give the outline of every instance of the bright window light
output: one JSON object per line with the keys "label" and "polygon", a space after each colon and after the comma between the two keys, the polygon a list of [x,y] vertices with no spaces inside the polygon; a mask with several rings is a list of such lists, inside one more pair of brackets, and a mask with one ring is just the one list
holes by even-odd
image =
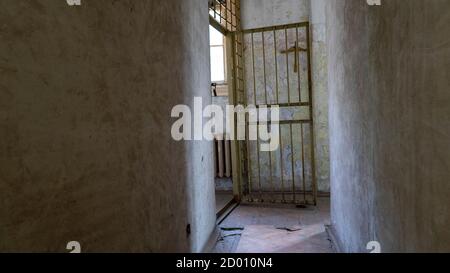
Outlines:
{"label": "bright window light", "polygon": [[225,65],[224,42],[224,36],[218,31],[214,27],[210,26],[210,39],[211,73],[211,81],[216,83],[220,83],[225,82]]}

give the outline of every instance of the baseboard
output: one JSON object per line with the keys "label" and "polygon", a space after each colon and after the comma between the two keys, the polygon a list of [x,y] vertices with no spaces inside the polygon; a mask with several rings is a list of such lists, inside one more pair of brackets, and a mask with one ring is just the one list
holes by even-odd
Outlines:
{"label": "baseboard", "polygon": [[336,253],[344,253],[342,246],[342,244],[336,232],[336,231],[332,225],[325,225],[325,228],[328,236],[332,244],[334,249],[335,249]]}

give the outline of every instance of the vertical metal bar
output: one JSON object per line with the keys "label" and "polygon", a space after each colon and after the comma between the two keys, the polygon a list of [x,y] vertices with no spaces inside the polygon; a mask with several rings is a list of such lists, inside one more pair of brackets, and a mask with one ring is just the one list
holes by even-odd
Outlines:
{"label": "vertical metal bar", "polygon": [[262,35],[262,41],[263,59],[263,70],[264,88],[265,98],[265,102],[266,106],[268,104],[267,91],[267,84],[266,71],[265,48],[265,33],[263,30]]}
{"label": "vertical metal bar", "polygon": [[284,179],[283,156],[283,151],[282,134],[282,125],[280,122],[279,127],[279,132],[280,150],[280,158],[281,170],[280,168],[281,176],[281,186],[282,198],[282,202],[284,203],[286,202],[284,188]]}
{"label": "vertical metal bar", "polygon": [[[300,105],[302,101],[301,94],[301,85],[300,66],[300,62],[299,58],[300,54],[297,54],[296,57],[297,72],[298,76],[298,82],[299,100]],[[296,50],[300,50],[299,39],[298,27],[296,27],[296,46],[297,46]]]}
{"label": "vertical metal bar", "polygon": [[[269,163],[270,179],[270,184],[273,192],[274,190],[275,192],[275,189],[273,181],[272,164],[272,150],[271,152],[269,148]],[[271,131],[271,121],[269,121],[268,124],[268,129],[269,127]]]}
{"label": "vertical metal bar", "polygon": [[219,22],[222,26],[222,7],[219,1],[219,13],[218,11],[219,17]]}
{"label": "vertical metal bar", "polygon": [[[290,85],[289,68],[289,56],[288,39],[287,28],[284,29],[285,34],[285,38],[286,54],[286,65],[287,83],[288,101],[288,105],[291,105]],[[291,150],[293,151],[292,148],[292,125],[290,125],[291,137]],[[293,170],[293,166],[292,164],[292,168]],[[293,156],[293,152],[292,153]],[[286,201],[285,199],[284,201]]]}
{"label": "vertical metal bar", "polygon": [[[303,133],[303,124],[299,124],[301,125],[301,138],[302,144],[301,142],[302,148],[301,146],[302,152],[301,151],[302,161],[302,174],[303,190],[304,204],[306,204],[306,190],[305,181],[304,160],[304,153],[303,148],[304,150]],[[297,74],[298,80],[297,78],[298,83],[299,101],[300,106],[302,101],[301,94],[301,78],[299,54],[296,54],[295,59],[296,57],[296,66]],[[298,27],[295,28],[296,34],[296,52],[300,50],[299,37]],[[295,191],[295,182],[294,184],[294,193]],[[295,199],[295,193],[294,195],[294,201]]]}
{"label": "vertical metal bar", "polygon": [[232,7],[231,0],[227,0],[227,23],[229,27],[229,30],[232,31],[233,31],[232,28],[232,19],[233,21]]}
{"label": "vertical metal bar", "polygon": [[225,17],[223,13],[223,8],[224,8],[223,4],[219,2],[220,4],[219,3],[220,9],[220,24],[223,26],[225,20],[225,28],[227,28],[227,23]]}
{"label": "vertical metal bar", "polygon": [[[222,40],[223,49],[223,53],[225,57],[225,60],[226,60],[227,55],[226,54],[226,39],[227,39],[225,35],[223,35]],[[232,71],[228,71],[227,66],[227,62],[225,61],[223,63],[223,68],[225,73],[224,74],[224,79],[226,80],[228,75],[226,75]],[[233,68],[235,71],[235,59],[233,62]],[[233,47],[232,52],[233,54],[235,53],[234,49]],[[235,45],[232,46],[234,47]]]}
{"label": "vertical metal bar", "polygon": [[[241,158],[244,158],[240,151],[241,144],[236,137],[237,133],[237,115],[233,115],[235,129],[234,132],[235,141],[232,142],[232,148],[234,152],[235,156],[232,155],[232,165],[234,165],[235,169],[232,168],[233,178],[233,192],[241,197],[243,193],[243,178],[241,174],[242,170],[241,162]],[[238,36],[235,32],[226,37],[231,37],[231,43],[227,41],[226,45],[231,47],[231,56],[226,56],[232,60],[232,64],[229,68],[231,77],[226,77],[231,80],[232,85],[232,89],[233,95],[231,103],[236,106],[240,103],[238,100],[238,78],[237,73],[238,61],[239,57],[236,53],[238,49],[237,48],[237,42]]]}
{"label": "vertical metal bar", "polygon": [[308,74],[309,96],[309,101],[310,105],[309,109],[310,115],[310,132],[311,144],[310,142],[311,148],[311,159],[312,177],[312,181],[313,195],[314,205],[317,205],[317,186],[316,181],[315,158],[315,150],[314,133],[314,129],[313,106],[312,85],[312,81],[311,58],[311,36],[309,22],[306,26],[307,42],[308,65]]}
{"label": "vertical metal bar", "polygon": [[[220,1],[219,3],[220,9],[220,22],[223,27],[223,21],[225,18],[223,14],[223,5]],[[226,27],[226,21],[225,23],[225,29]]]}
{"label": "vertical metal bar", "polygon": [[[250,130],[249,129],[249,122],[247,122],[246,125],[246,134],[247,152],[248,171],[248,185],[249,183],[248,192],[248,193],[251,199],[252,197],[252,178],[251,157],[250,149],[249,134]],[[246,116],[247,117],[248,117],[247,113]],[[249,118],[248,121],[250,121]]]}
{"label": "vertical metal bar", "polygon": [[[276,35],[276,31],[274,28],[273,33],[274,51],[275,72],[276,92],[276,103],[279,104],[279,90],[278,73],[278,68],[277,49],[277,42]],[[281,124],[279,124],[279,132],[281,129]],[[273,189],[275,192],[275,188],[273,185]],[[282,172],[281,170],[281,174],[282,176]],[[284,195],[283,193],[283,197],[284,199]],[[281,137],[280,140],[281,142]]]}
{"label": "vertical metal bar", "polygon": [[232,0],[231,3],[231,8],[232,18],[231,23],[232,27],[232,31],[236,31],[236,7],[235,0]]}
{"label": "vertical metal bar", "polygon": [[289,54],[288,49],[289,51],[288,45],[288,41],[287,28],[284,29],[285,33],[285,37],[286,53],[286,64],[287,82],[288,100],[288,105],[290,105],[291,104],[290,88],[289,69]]}
{"label": "vertical metal bar", "polygon": [[290,135],[291,153],[291,162],[292,184],[292,188],[293,200],[295,203],[296,199],[296,194],[295,189],[296,191],[295,184],[295,170],[294,159],[294,155],[293,136],[293,128],[292,130],[293,125],[291,122],[290,127]]}
{"label": "vertical metal bar", "polygon": [[228,2],[230,1],[226,0],[224,3],[225,9],[225,21],[226,27],[229,31],[230,27],[229,29],[229,24],[228,17],[229,19]]}
{"label": "vertical metal bar", "polygon": [[254,103],[255,107],[257,105],[256,88],[256,83],[255,66],[255,62],[254,45],[254,34],[252,31],[251,35],[251,39],[252,53],[252,63],[253,79],[254,99]]}
{"label": "vertical metal bar", "polygon": [[297,40],[294,44],[294,59],[295,57],[294,64],[294,73],[298,73],[298,44]]}
{"label": "vertical metal bar", "polygon": [[[262,200],[262,196],[261,177],[260,166],[259,145],[259,132],[258,123],[256,124],[257,128],[257,145],[256,149],[257,155],[258,177],[259,192],[261,201]],[[254,43],[254,33],[252,32],[251,36],[252,40],[251,45],[252,43],[252,58],[253,70],[254,90],[254,100],[255,106],[257,105],[257,101],[256,82],[255,63]]]}
{"label": "vertical metal bar", "polygon": [[236,26],[236,30],[241,30],[241,21],[240,14],[241,16],[240,7],[240,1],[235,1],[235,10]]}
{"label": "vertical metal bar", "polygon": [[276,87],[276,99],[278,105],[279,103],[279,91],[278,74],[278,68],[277,51],[277,44],[276,35],[276,31],[274,28],[273,32],[274,40],[274,46],[275,64],[275,69]]}
{"label": "vertical metal bar", "polygon": [[301,123],[301,147],[302,153],[301,151],[302,163],[302,178],[303,190],[304,204],[306,204],[307,203],[306,198],[306,189],[305,172],[305,163],[304,146],[304,132],[303,123]]}
{"label": "vertical metal bar", "polygon": [[[252,197],[252,177],[251,179],[252,173],[250,153],[249,130],[249,121],[248,114],[244,112],[245,130],[246,146],[247,162],[248,190],[248,194],[251,199]],[[236,51],[239,51],[240,55],[236,54],[235,57],[236,59],[240,59],[242,66],[244,62],[243,58],[244,54],[243,52],[242,43],[244,43],[244,34],[238,32],[233,34],[234,39],[234,43],[236,46]],[[243,100],[244,106],[248,106],[246,91],[245,81],[243,81],[242,91],[244,92]],[[246,76],[244,67],[242,67],[242,77],[244,80]],[[237,50],[238,41],[242,42],[241,43],[241,47]],[[241,193],[244,193],[243,186],[241,184]]]}
{"label": "vertical metal bar", "polygon": [[[262,39],[263,59],[263,67],[264,85],[265,101],[266,107],[268,104],[267,85],[266,65],[266,61],[265,38],[265,33],[263,30],[262,35]],[[269,183],[272,189],[274,189],[272,173],[272,154],[270,150],[269,153]],[[270,120],[267,124],[268,128],[270,128]]]}

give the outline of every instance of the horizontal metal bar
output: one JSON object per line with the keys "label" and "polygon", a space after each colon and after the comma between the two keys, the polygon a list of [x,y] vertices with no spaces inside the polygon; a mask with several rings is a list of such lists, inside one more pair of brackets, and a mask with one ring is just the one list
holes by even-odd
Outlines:
{"label": "horizontal metal bar", "polygon": [[[300,190],[296,190],[294,193],[292,190],[288,192],[284,192],[285,195],[302,194],[306,193],[308,196],[308,194],[312,195],[314,192],[312,190],[306,191]],[[275,190],[276,191],[270,190],[265,191],[264,189],[263,194],[278,194],[280,195],[284,193],[280,190],[281,191]]]}
{"label": "horizontal metal bar", "polygon": [[245,34],[250,33],[263,32],[268,31],[281,30],[293,28],[302,27],[309,27],[309,21],[305,22],[290,24],[275,26],[270,27],[266,27],[251,29],[242,30],[243,33]]}
{"label": "horizontal metal bar", "polygon": [[281,120],[283,121],[273,122],[268,121],[260,122],[262,121],[256,122],[247,122],[248,125],[263,125],[278,124],[282,125],[299,124],[310,124],[314,121],[310,120]]}
{"label": "horizontal metal bar", "polygon": [[[312,206],[314,205],[314,201],[310,200],[305,200],[307,201],[301,200],[287,199],[281,200],[283,199],[262,199],[254,198],[250,195],[247,195],[247,196],[244,201],[245,202],[252,203],[252,204],[256,203],[260,203],[265,204],[263,203],[276,204],[284,204],[303,205]],[[286,193],[287,196],[290,193]],[[301,194],[303,193],[298,193]]]}
{"label": "horizontal metal bar", "polygon": [[225,36],[227,35],[228,31],[225,27],[220,24],[222,23],[220,23],[210,15],[209,17],[209,21],[210,25],[214,27],[214,28],[220,32]]}
{"label": "horizontal metal bar", "polygon": [[310,106],[310,103],[308,102],[303,102],[301,103],[290,103],[292,104],[286,103],[275,104],[261,105],[256,105],[256,108],[259,108],[267,106],[268,108],[273,107],[277,107],[275,106],[282,107],[303,107]]}

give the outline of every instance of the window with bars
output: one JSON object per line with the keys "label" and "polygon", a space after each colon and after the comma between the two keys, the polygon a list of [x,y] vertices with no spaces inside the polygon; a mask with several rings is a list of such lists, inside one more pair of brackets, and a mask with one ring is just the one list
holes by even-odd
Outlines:
{"label": "window with bars", "polygon": [[234,32],[240,30],[240,0],[210,0],[209,14],[211,18],[227,31]]}

